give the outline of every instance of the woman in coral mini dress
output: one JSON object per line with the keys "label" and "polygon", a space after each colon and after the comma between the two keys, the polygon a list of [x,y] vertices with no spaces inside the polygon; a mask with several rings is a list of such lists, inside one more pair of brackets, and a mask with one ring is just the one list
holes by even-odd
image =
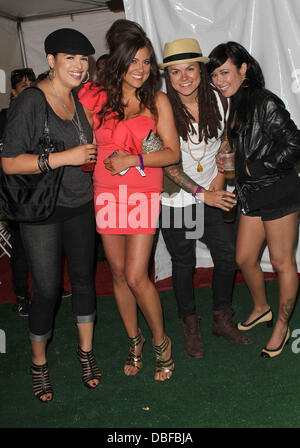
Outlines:
{"label": "woman in coral mini dress", "polygon": [[[93,123],[98,149],[98,157],[93,177],[97,230],[101,234],[106,255],[112,272],[115,298],[130,342],[129,353],[124,368],[125,375],[136,375],[142,366],[142,350],[145,340],[138,326],[137,305],[141,310],[149,326],[153,336],[153,345],[156,359],[155,380],[162,381],[170,378],[174,369],[174,365],[171,355],[171,341],[164,331],[162,310],[158,294],[148,275],[148,266],[160,208],[160,194],[162,190],[162,166],[173,164],[179,161],[179,143],[171,107],[167,96],[159,91],[160,83],[159,71],[152,44],[140,26],[128,20],[117,20],[107,34],[107,40],[110,51],[101,85],[87,84],[79,95],[88,116]],[[152,132],[160,135],[164,144],[162,150],[142,155],[142,143]]]}

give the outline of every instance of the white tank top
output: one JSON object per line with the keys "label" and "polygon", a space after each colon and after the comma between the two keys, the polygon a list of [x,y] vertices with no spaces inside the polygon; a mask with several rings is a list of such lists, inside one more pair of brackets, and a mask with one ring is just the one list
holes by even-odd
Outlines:
{"label": "white tank top", "polygon": [[[218,94],[219,93],[215,92],[217,99],[219,110],[222,118],[221,125],[221,129],[218,129],[218,137],[207,141],[206,150],[204,140],[198,145],[191,142],[198,142],[198,123],[193,123],[196,134],[190,135],[189,146],[190,144],[190,151],[195,159],[199,159],[205,151],[205,155],[200,162],[203,169],[200,173],[197,170],[198,162],[191,157],[189,152],[188,143],[181,138],[180,139],[180,143],[183,171],[193,180],[206,189],[208,189],[211,183],[218,173],[218,171],[215,158],[221,143],[221,139],[224,129],[224,109]],[[181,188],[179,192],[170,196],[164,192],[162,194],[162,204],[171,207],[184,207],[195,203],[195,197]],[[227,110],[226,119],[228,118],[229,109]]]}

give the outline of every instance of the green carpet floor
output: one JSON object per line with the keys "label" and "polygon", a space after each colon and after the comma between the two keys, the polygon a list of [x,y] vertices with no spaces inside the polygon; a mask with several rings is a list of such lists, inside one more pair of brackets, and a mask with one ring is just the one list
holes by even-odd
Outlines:
{"label": "green carpet floor", "polygon": [[[247,333],[254,343],[247,346],[236,346],[212,335],[211,288],[196,289],[197,307],[202,317],[201,326],[206,355],[204,359],[193,359],[184,354],[182,330],[177,316],[173,291],[161,292],[160,295],[164,309],[166,330],[173,342],[173,356],[175,363],[175,373],[170,381],[163,383],[154,382],[154,359],[151,344],[151,336],[144,319],[140,316],[140,326],[146,338],[146,342],[143,353],[144,367],[136,377],[126,377],[123,373],[123,364],[127,356],[128,342],[113,297],[102,297],[97,299],[98,317],[95,334],[95,353],[98,364],[103,374],[101,385],[97,390],[87,390],[81,383],[81,368],[75,356],[77,337],[71,311],[71,302],[67,298],[63,301],[57,313],[54,338],[48,349],[50,376],[54,390],[54,399],[50,404],[43,405],[33,396],[31,378],[29,373],[30,347],[27,338],[27,320],[17,316],[11,304],[0,305],[0,329],[5,331],[7,340],[6,353],[0,354],[0,428],[300,428],[299,360],[300,356],[300,331],[295,336],[295,329],[300,329],[299,302],[296,307],[290,323],[292,338],[280,357],[270,360],[260,358],[260,352],[270,336],[271,329],[261,325]],[[233,303],[236,321],[245,319],[253,306],[246,285],[236,285],[234,292]],[[277,281],[267,282],[268,301],[277,314]]]}

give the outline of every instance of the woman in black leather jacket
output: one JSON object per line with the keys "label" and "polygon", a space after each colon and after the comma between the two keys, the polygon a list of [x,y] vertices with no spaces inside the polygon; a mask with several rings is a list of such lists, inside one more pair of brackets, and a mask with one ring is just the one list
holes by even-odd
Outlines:
{"label": "woman in black leather jacket", "polygon": [[[273,322],[273,314],[267,302],[263,273],[259,263],[259,259],[264,241],[267,241],[271,263],[278,274],[279,284],[279,307],[278,318],[272,336],[260,354],[266,359],[279,355],[290,337],[288,322],[293,309],[298,287],[298,278],[294,252],[297,233],[297,218],[300,205],[300,181],[294,167],[300,158],[300,132],[292,120],[282,101],[274,94],[264,88],[264,79],[260,66],[244,47],[234,41],[218,45],[211,53],[208,68],[213,82],[226,98],[231,98],[231,109],[228,121],[228,139],[235,153],[236,187],[242,212],[239,223],[236,258],[252,296],[254,303],[254,308],[247,320],[238,324],[239,330],[248,330],[265,321],[271,327]],[[219,161],[219,171],[223,166]]]}

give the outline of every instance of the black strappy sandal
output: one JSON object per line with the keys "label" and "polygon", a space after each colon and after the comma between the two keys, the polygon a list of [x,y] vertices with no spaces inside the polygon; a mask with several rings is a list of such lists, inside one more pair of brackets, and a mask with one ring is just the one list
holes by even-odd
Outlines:
{"label": "black strappy sandal", "polygon": [[[93,389],[97,388],[100,382],[101,374],[97,366],[96,365],[94,357],[93,350],[86,352],[81,349],[79,345],[77,351],[78,358],[82,366],[83,370],[83,376],[82,380],[84,385],[88,388]],[[92,386],[88,383],[92,380],[98,380],[98,384],[96,386]]]}
{"label": "black strappy sandal", "polygon": [[[35,396],[43,403],[47,403],[53,399],[53,390],[49,378],[48,365],[47,361],[44,365],[37,365],[32,362],[30,369],[32,377],[33,383],[33,391]],[[51,393],[51,399],[47,400],[42,400],[42,396],[46,395]]]}

